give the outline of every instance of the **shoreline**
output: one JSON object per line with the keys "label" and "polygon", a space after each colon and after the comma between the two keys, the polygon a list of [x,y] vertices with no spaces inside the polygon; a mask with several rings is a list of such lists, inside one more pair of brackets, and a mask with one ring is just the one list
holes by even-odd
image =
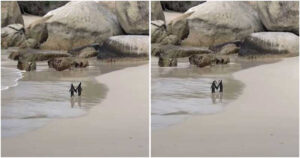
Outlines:
{"label": "shoreline", "polygon": [[83,117],[56,119],[53,120],[43,127],[36,130],[13,137],[2,139],[2,156],[148,156],[148,95],[144,93],[148,93],[148,64],[140,66],[131,67],[104,74],[96,77],[97,81],[107,86],[109,90],[104,100],[94,107]]}
{"label": "shoreline", "polygon": [[298,156],[298,106],[299,102],[298,97],[298,57],[292,58],[287,58],[275,63],[261,65],[241,70],[233,74],[234,79],[242,81],[245,85],[243,92],[237,99],[229,103],[223,112],[213,115],[208,115],[193,116],[189,118],[182,123],[162,129],[158,129],[152,132],[152,155],[155,156]]}

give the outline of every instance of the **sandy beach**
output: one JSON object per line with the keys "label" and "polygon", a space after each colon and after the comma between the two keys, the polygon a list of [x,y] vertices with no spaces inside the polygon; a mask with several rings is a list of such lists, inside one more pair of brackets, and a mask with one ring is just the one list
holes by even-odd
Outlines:
{"label": "sandy beach", "polygon": [[[245,88],[240,96],[226,107],[224,112],[212,115],[198,115],[188,118],[185,122],[162,129],[152,131],[152,156],[298,156],[299,150],[299,146],[298,142],[299,138],[299,133],[298,129],[299,121],[298,107],[299,103],[299,94],[298,90],[299,84],[299,66],[298,57],[284,59],[277,63],[259,66],[244,70],[234,73],[234,78],[241,81],[245,84]],[[223,88],[226,89],[226,84]]]}
{"label": "sandy beach", "polygon": [[52,121],[42,128],[13,137],[2,138],[2,156],[90,156],[148,156],[148,101],[148,65],[128,68],[101,75],[97,77],[98,81],[106,85],[108,89],[108,93],[103,102],[91,109],[89,113],[85,116],[75,118],[57,119]]}

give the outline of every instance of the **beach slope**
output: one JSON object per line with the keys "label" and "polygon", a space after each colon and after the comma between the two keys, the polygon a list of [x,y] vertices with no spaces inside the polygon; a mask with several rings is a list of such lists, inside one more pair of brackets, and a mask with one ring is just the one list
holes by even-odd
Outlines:
{"label": "beach slope", "polygon": [[[293,57],[281,61],[277,63],[264,65],[240,71],[234,74],[234,78],[241,81],[245,84],[245,88],[237,100],[227,105],[224,112],[211,115],[204,115],[192,116],[183,123],[163,129],[159,129],[152,132],[152,156],[283,156],[298,156],[299,143],[298,145],[299,135],[299,64],[298,57]],[[226,85],[224,85],[224,93],[226,93]]]}
{"label": "beach slope", "polygon": [[102,75],[97,77],[98,81],[104,84],[108,87],[108,93],[103,102],[91,109],[88,115],[76,118],[60,119],[52,121],[44,127],[15,137],[2,138],[2,156],[24,156],[28,157],[45,156],[70,156],[74,157],[89,156],[112,156],[116,157],[121,156],[148,156],[148,137],[149,129],[148,119],[149,114],[148,97],[149,89],[148,85],[149,81],[148,74],[149,70],[148,65],[128,68]]}

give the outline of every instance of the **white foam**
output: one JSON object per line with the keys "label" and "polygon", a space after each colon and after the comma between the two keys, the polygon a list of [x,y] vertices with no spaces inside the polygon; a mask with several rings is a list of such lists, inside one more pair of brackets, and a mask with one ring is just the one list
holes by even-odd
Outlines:
{"label": "white foam", "polygon": [[23,78],[23,72],[25,71],[21,71],[17,69],[13,68],[3,67],[2,65],[1,70],[1,90],[8,90],[9,88],[16,87],[18,85],[18,81]]}

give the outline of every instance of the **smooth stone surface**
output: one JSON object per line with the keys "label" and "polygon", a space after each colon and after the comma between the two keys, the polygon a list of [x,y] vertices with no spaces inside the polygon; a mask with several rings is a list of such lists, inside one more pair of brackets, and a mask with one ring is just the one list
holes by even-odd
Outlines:
{"label": "smooth stone surface", "polygon": [[149,34],[149,7],[148,1],[119,1],[116,5],[116,14],[120,23],[120,24],[124,31],[128,34]]}
{"label": "smooth stone surface", "polygon": [[299,55],[299,36],[296,35],[292,33],[286,32],[260,32],[258,33],[253,33],[245,39],[246,40],[242,43],[241,48],[239,52],[239,55],[243,56],[244,55],[264,55],[268,54],[281,55],[289,55],[293,56],[295,55]]}
{"label": "smooth stone surface", "polygon": [[151,1],[151,19],[152,21],[157,20],[161,20],[165,22],[165,17],[162,9],[161,2],[159,1]]}
{"label": "smooth stone surface", "polygon": [[260,2],[257,2],[259,16],[262,22],[268,31],[280,31],[284,32],[286,31],[295,33],[299,35],[299,2],[297,1],[264,1]]}
{"label": "smooth stone surface", "polygon": [[121,34],[122,32],[120,27],[116,16],[109,10],[105,7],[100,4],[93,1],[74,1],[70,2],[63,6],[47,13],[44,17],[53,16],[45,22],[47,23],[48,37],[47,39],[41,46],[42,49],[58,50],[70,50],[70,49],[90,44],[97,43],[102,44],[104,40],[111,36]]}
{"label": "smooth stone surface", "polygon": [[263,31],[263,27],[259,18],[256,11],[248,3],[244,2],[235,2],[225,1],[223,2],[206,2],[188,10],[185,14],[191,13],[191,15],[187,17],[188,21],[189,33],[188,37],[182,43],[183,45],[200,46],[211,46],[237,40],[242,40],[252,33],[254,32]]}
{"label": "smooth stone surface", "polygon": [[21,13],[18,3],[15,1],[2,1],[1,4],[1,27],[4,27],[10,24],[20,24],[24,25],[24,21],[22,16]]}
{"label": "smooth stone surface", "polygon": [[119,36],[113,36],[109,38],[104,42],[103,47],[107,48],[108,49],[112,51],[110,52],[116,52],[124,55],[133,56],[148,56],[149,52],[149,36],[143,35],[123,35]]}
{"label": "smooth stone surface", "polygon": [[12,47],[16,46],[17,47],[21,45],[26,39],[23,25],[19,24],[11,24],[3,28],[1,28],[1,47],[5,48]]}

